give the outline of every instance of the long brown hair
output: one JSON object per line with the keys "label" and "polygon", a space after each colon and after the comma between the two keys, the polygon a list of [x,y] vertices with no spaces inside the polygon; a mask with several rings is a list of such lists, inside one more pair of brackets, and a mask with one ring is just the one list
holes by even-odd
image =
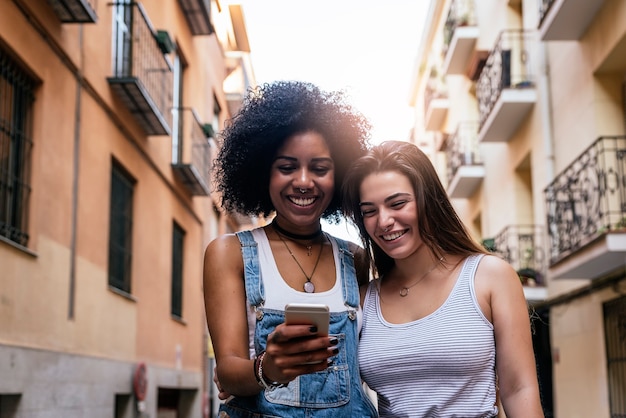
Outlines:
{"label": "long brown hair", "polygon": [[373,269],[375,277],[381,277],[390,271],[394,264],[394,260],[372,241],[366,231],[360,207],[360,187],[366,176],[377,172],[395,171],[407,177],[412,185],[416,201],[419,233],[424,243],[438,259],[446,254],[467,256],[471,254],[487,252],[474,241],[454,209],[431,161],[418,147],[410,143],[401,141],[388,141],[375,146],[364,156],[355,161],[347,173],[342,186],[343,204],[344,212],[358,229],[368,256],[368,262]]}

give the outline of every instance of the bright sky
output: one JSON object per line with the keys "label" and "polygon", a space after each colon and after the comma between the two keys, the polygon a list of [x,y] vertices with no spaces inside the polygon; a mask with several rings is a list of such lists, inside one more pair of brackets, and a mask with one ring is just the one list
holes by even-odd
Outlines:
{"label": "bright sky", "polygon": [[369,118],[373,125],[372,138],[374,142],[389,139],[407,139],[413,123],[413,113],[408,104],[411,79],[423,29],[423,22],[431,0],[237,0],[242,4],[251,50],[252,67],[258,84],[278,80],[299,80],[312,82],[324,89],[348,91],[352,103]]}
{"label": "bright sky", "polygon": [[[423,29],[423,22],[431,0],[238,0],[242,5],[251,51],[252,67],[258,84],[279,80],[298,80],[311,82],[326,90],[347,90],[352,104],[367,116],[373,124],[372,142],[390,139],[407,139],[413,123],[413,111],[408,104],[411,81]],[[358,235],[350,225],[325,225],[323,229],[334,235],[358,242]]]}

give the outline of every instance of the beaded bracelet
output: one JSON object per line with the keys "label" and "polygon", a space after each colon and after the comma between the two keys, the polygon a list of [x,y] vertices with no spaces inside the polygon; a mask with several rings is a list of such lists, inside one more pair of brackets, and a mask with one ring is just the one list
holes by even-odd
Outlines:
{"label": "beaded bracelet", "polygon": [[253,373],[257,382],[260,385],[258,386],[264,387],[264,386],[258,376],[258,371],[260,356],[258,356],[254,358],[253,365]]}
{"label": "beaded bracelet", "polygon": [[285,385],[278,382],[274,381],[268,383],[265,379],[263,372],[263,361],[266,354],[264,350],[255,360],[255,366],[256,372],[255,376],[259,385],[267,390],[272,390],[278,387],[283,387],[287,385]]}

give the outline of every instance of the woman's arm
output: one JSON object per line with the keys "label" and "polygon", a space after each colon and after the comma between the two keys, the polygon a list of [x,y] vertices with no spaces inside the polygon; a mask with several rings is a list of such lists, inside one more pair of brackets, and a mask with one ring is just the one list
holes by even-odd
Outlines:
{"label": "woman's arm", "polygon": [[253,360],[249,359],[249,342],[244,281],[243,276],[243,264],[239,240],[235,235],[224,235],[211,242],[205,251],[203,276],[206,319],[216,358],[216,372],[219,376],[220,385],[225,391],[235,395],[246,396],[258,393],[261,389],[256,380],[254,373]]}
{"label": "woman's arm", "polygon": [[541,406],[532,341],[528,307],[518,275],[510,265],[500,258],[493,256],[485,256],[479,266],[476,277],[477,293],[482,301],[487,304],[486,316],[493,322],[496,348],[496,364],[499,389],[503,407],[508,418],[544,418]]}

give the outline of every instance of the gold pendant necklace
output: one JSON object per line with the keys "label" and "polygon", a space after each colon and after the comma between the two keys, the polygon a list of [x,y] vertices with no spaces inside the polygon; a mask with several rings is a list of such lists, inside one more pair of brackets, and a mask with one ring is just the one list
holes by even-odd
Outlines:
{"label": "gold pendant necklace", "polygon": [[413,287],[417,285],[419,283],[435,269],[443,259],[443,257],[440,257],[438,261],[434,263],[435,264],[414,283],[409,286],[403,286],[399,293],[401,297],[405,297],[409,294],[409,290]]}
{"label": "gold pendant necklace", "polygon": [[[317,267],[320,260],[323,249],[324,239],[325,241],[325,235],[322,234],[323,238],[320,244],[320,250],[316,261],[312,271],[310,275],[307,275],[303,268],[283,238],[281,233],[277,229],[277,234],[279,238],[282,242],[289,253],[298,266],[305,277],[306,281],[303,286],[303,290],[307,293],[315,293],[315,286],[311,280],[315,272]],[[310,248],[311,247],[307,246],[307,255],[310,255]]]}

